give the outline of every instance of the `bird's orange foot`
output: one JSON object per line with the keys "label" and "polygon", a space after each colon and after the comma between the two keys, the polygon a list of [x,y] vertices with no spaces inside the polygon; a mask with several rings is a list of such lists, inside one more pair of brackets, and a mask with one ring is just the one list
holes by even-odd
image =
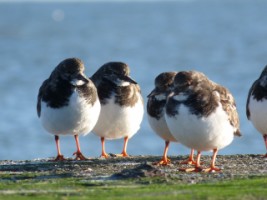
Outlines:
{"label": "bird's orange foot", "polygon": [[267,152],[264,156],[263,154],[263,158],[265,158],[266,160],[267,156]]}
{"label": "bird's orange foot", "polygon": [[102,158],[109,158],[109,155],[107,153],[103,152],[100,156]]}
{"label": "bird's orange foot", "polygon": [[73,153],[73,155],[76,155],[75,160],[89,160],[84,156],[83,155],[81,152],[77,151],[78,152]]}
{"label": "bird's orange foot", "polygon": [[202,171],[206,172],[212,172],[221,171],[221,169],[216,167],[209,167],[211,168],[207,168]]}
{"label": "bird's orange foot", "polygon": [[196,163],[194,160],[190,159],[186,160],[185,160],[180,163],[183,164],[195,165]]}
{"label": "bird's orange foot", "polygon": [[115,154],[117,158],[118,157],[129,157],[129,155],[125,152],[120,153],[122,154]]}
{"label": "bird's orange foot", "polygon": [[66,160],[63,155],[57,155],[57,157],[53,160],[56,161],[65,161]]}
{"label": "bird's orange foot", "polygon": [[[196,165],[196,161],[191,159],[187,159],[189,160],[185,160],[180,163],[181,164],[195,165]],[[204,162],[200,162],[201,166],[203,163]]]}
{"label": "bird's orange foot", "polygon": [[203,170],[203,168],[199,167],[196,167],[192,168],[180,168],[179,171],[190,172],[202,172]]}
{"label": "bird's orange foot", "polygon": [[164,158],[158,162],[153,163],[153,165],[158,165],[165,166],[171,164],[171,160],[167,158],[166,159]]}

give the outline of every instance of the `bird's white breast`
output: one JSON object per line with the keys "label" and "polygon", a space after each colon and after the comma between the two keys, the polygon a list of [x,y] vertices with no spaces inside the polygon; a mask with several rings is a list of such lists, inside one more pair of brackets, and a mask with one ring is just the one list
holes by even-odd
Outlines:
{"label": "bird's white breast", "polygon": [[171,132],[170,132],[165,119],[164,114],[161,118],[157,119],[153,117],[151,117],[148,113],[147,118],[148,116],[148,121],[151,127],[155,133],[163,139],[163,140],[168,141],[176,142],[177,140],[172,136]]}
{"label": "bird's white breast", "polygon": [[107,139],[117,139],[128,136],[129,138],[133,136],[139,129],[141,124],[144,112],[143,102],[142,104],[141,96],[139,96],[138,102],[133,106],[132,107],[128,106],[121,106],[117,104],[114,103],[115,97],[114,99],[114,95],[106,104],[101,106],[101,110],[98,122],[93,130],[93,132],[97,135],[101,137],[105,137]]}
{"label": "bird's white breast", "polygon": [[249,106],[250,114],[250,119],[257,130],[262,134],[267,134],[267,100],[261,101],[256,101],[251,95],[250,100]]}
{"label": "bird's white breast", "polygon": [[46,103],[42,101],[41,104],[41,120],[42,124],[47,131],[53,134],[57,135],[59,134],[63,135],[72,134],[70,135],[82,134],[86,135],[92,130],[96,123],[100,112],[100,101],[95,102],[93,106],[87,102],[84,98],[80,97],[77,92],[74,92],[70,98],[68,106],[66,106],[59,108],[54,108],[48,107]]}
{"label": "bird's white breast", "polygon": [[185,106],[182,103],[179,108],[179,114],[173,117],[166,115],[166,121],[169,128],[172,134],[178,141],[187,146],[194,149],[201,151],[208,151],[216,148],[221,149],[228,145],[232,142],[234,135],[234,126],[233,128],[229,121],[226,112],[222,108],[220,103],[216,110],[207,117],[199,117],[190,113],[190,110]]}

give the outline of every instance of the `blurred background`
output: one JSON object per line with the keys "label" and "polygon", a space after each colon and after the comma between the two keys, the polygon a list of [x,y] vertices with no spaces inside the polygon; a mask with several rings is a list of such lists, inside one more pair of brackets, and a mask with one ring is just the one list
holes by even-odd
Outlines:
{"label": "blurred background", "polygon": [[[194,0],[160,1],[107,1],[65,2],[56,2],[36,1],[28,2],[20,1],[8,2],[0,1],[0,94],[0,160],[10,159],[16,160],[52,157],[56,155],[56,148],[53,136],[44,130],[37,116],[36,105],[38,90],[40,86],[59,62],[68,57],[77,57],[83,60],[86,66],[86,73],[89,77],[103,64],[110,61],[122,61],[128,63],[131,68],[131,76],[140,84],[145,105],[147,101],[147,96],[154,86],[154,78],[163,71],[196,70],[203,72],[212,80],[225,86],[231,91],[236,100],[241,123],[242,138],[235,138],[233,143],[219,152],[219,154],[262,154],[266,152],[262,137],[246,118],[245,109],[247,94],[252,83],[260,74],[262,69],[267,63],[267,0]],[[132,155],[163,155],[164,141],[154,134],[149,125],[145,114],[140,130],[128,143],[128,153]],[[87,157],[98,157],[101,152],[100,138],[92,134],[80,138],[82,151]],[[61,150],[66,157],[70,157],[76,149],[74,137],[61,137]],[[123,145],[123,140],[106,141],[106,151],[112,153],[120,153]],[[189,153],[189,149],[181,145],[172,143],[169,150],[169,155],[184,155]]]}

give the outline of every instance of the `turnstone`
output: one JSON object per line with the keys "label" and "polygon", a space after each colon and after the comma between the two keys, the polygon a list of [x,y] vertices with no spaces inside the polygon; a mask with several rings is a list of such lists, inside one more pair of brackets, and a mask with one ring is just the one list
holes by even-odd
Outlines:
{"label": "turnstone", "polygon": [[122,153],[117,156],[127,157],[128,155],[126,150],[128,141],[139,129],[143,116],[144,111],[143,102],[139,85],[129,76],[130,72],[130,68],[127,64],[120,62],[108,62],[99,68],[96,72],[91,78],[96,85],[101,105],[101,110],[98,122],[97,123],[93,130],[93,132],[101,138],[102,150],[101,156],[107,158],[108,156],[105,150],[105,139],[115,139],[124,138],[124,145]]}
{"label": "turnstone", "polygon": [[[246,107],[246,112],[247,118],[251,121],[254,126],[263,136],[266,148],[267,150],[267,97],[267,67],[266,65],[260,76],[253,84],[250,89],[248,95]],[[267,152],[263,157],[267,158]]]}
{"label": "turnstone", "polygon": [[[167,165],[171,162],[169,158],[168,160],[167,154],[170,142],[177,142],[177,141],[172,135],[169,130],[166,123],[165,116],[165,107],[168,95],[170,94],[173,88],[173,82],[174,78],[177,73],[178,72],[163,72],[158,75],[155,79],[154,83],[155,87],[152,91],[148,96],[147,107],[147,113],[148,121],[150,125],[154,132],[164,140],[165,140],[165,146],[163,156],[161,160],[157,163],[155,164],[163,165]],[[188,160],[182,163],[192,163],[194,162],[193,157],[194,150],[192,149]]]}
{"label": "turnstone", "polygon": [[[198,153],[195,168],[191,171],[219,171],[219,168],[215,167],[215,161],[218,150],[223,148],[230,144],[233,141],[234,135],[241,136],[239,128],[239,120],[234,99],[230,92],[226,88],[211,81],[202,73],[194,71],[182,71],[177,73],[174,80],[174,91],[168,98],[166,106],[166,113],[165,115],[167,124],[174,137],[181,143],[190,148],[196,149]],[[213,149],[213,156],[210,168],[204,170],[200,168],[200,157],[202,151],[209,151]],[[192,169],[186,169],[186,171],[190,171]]]}
{"label": "turnstone", "polygon": [[58,65],[52,72],[49,78],[45,80],[39,90],[37,106],[37,112],[43,126],[48,132],[55,135],[55,138],[57,150],[57,156],[55,160],[65,160],[64,156],[61,154],[59,140],[59,135],[74,135],[76,143],[77,150],[74,154],[77,160],[82,160],[86,159],[81,152],[79,142],[78,136],[82,134],[86,135],[92,130],[96,123],[100,113],[100,103],[98,97],[96,88],[91,80],[87,78],[84,73],[84,65],[80,59],[74,58],[70,58],[62,61]]}

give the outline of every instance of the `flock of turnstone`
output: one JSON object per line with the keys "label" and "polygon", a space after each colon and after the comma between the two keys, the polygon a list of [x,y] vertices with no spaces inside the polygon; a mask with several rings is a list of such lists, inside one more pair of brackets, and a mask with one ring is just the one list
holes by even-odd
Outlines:
{"label": "flock of turnstone", "polygon": [[[144,105],[139,85],[130,76],[130,70],[127,64],[120,62],[110,62],[103,65],[89,79],[84,73],[84,64],[79,58],[70,58],[62,61],[52,72],[49,78],[44,81],[39,90],[37,105],[37,112],[43,126],[47,131],[55,136],[57,151],[57,156],[54,160],[65,160],[60,150],[59,135],[73,135],[76,142],[77,150],[74,154],[77,160],[85,160],[86,158],[81,151],[79,141],[79,135],[85,135],[92,131],[96,135],[100,137],[102,146],[101,156],[106,158],[110,155],[105,152],[105,139],[115,139],[124,138],[124,147],[120,156],[127,157],[127,142],[139,129],[144,115]],[[241,136],[239,128],[239,119],[234,98],[228,89],[208,79],[203,73],[195,71],[181,71],[179,72],[164,72],[155,77],[155,87],[148,96],[147,107],[148,121],[153,131],[165,141],[165,148],[162,160],[155,164],[167,165],[172,161],[166,156],[170,142],[178,142],[191,149],[188,160],[181,162],[195,167],[179,170],[192,171],[220,171],[215,165],[216,156],[219,150],[230,144],[235,136]],[[267,65],[259,78],[253,84],[249,92],[247,100],[247,116],[252,122],[255,127],[263,136],[267,149]],[[200,157],[202,151],[213,151],[212,161],[209,168],[204,170],[201,166]],[[197,153],[197,159],[193,158],[195,149]]]}

